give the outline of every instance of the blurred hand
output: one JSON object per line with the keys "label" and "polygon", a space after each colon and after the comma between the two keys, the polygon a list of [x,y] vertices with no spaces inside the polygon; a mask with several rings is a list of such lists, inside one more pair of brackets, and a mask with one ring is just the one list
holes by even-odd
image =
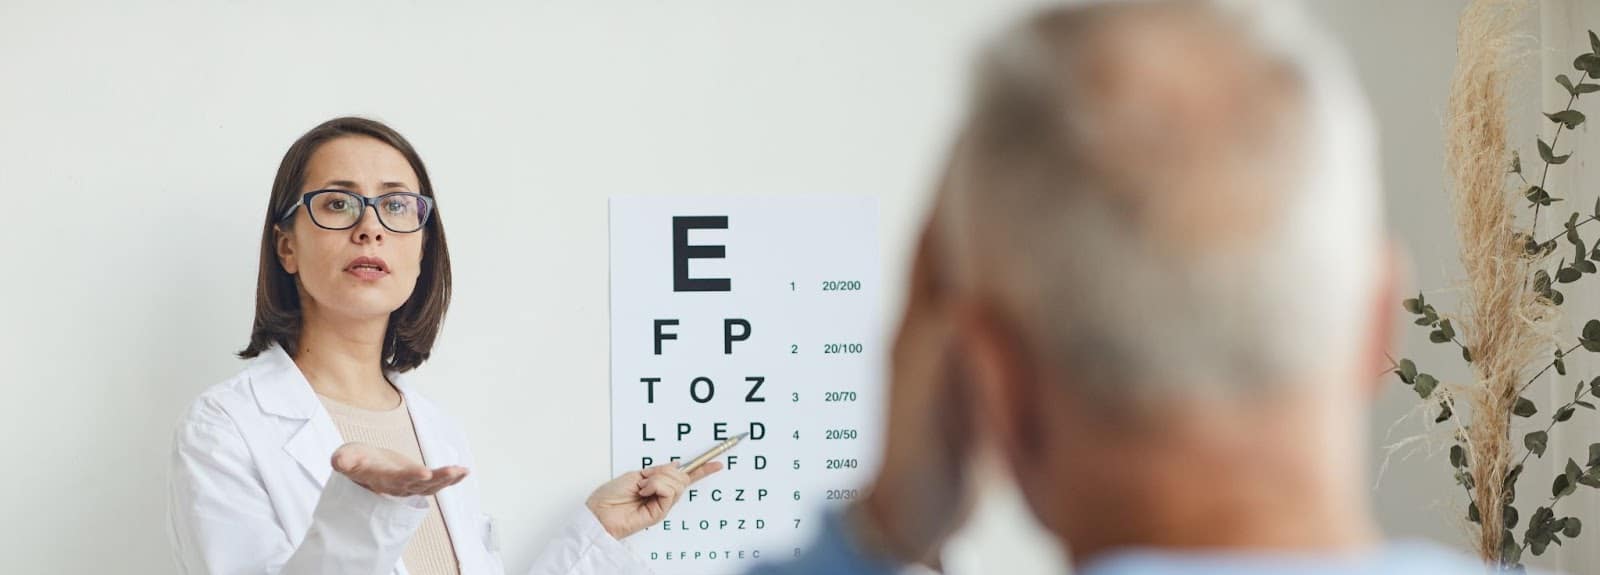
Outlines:
{"label": "blurred hand", "polygon": [[858,516],[865,516],[885,552],[906,563],[918,563],[937,567],[938,555],[946,539],[964,522],[973,504],[966,464],[974,439],[970,402],[966,401],[967,389],[956,380],[957,366],[953,359],[951,318],[944,299],[946,290],[937,266],[936,212],[923,229],[912,270],[906,308],[894,343],[891,360],[888,432],[882,466],[866,497],[859,503]]}
{"label": "blurred hand", "polygon": [[392,450],[358,442],[344,443],[332,456],[332,468],[365,488],[376,493],[400,497],[419,495],[430,496],[445,488],[456,484],[467,476],[468,469],[458,466],[449,466],[431,469],[405,455]]}
{"label": "blurred hand", "polygon": [[722,469],[722,462],[713,462],[702,465],[689,475],[680,470],[675,462],[623,474],[600,486],[588,498],[586,505],[610,535],[619,540],[663,519],[690,485]]}

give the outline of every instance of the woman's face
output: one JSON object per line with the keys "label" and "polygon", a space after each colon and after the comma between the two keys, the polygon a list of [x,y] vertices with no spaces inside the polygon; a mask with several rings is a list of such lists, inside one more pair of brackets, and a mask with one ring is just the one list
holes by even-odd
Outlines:
{"label": "woman's face", "polygon": [[[373,207],[365,207],[358,223],[349,229],[335,231],[321,228],[312,221],[303,203],[294,211],[292,227],[280,227],[275,250],[285,271],[296,276],[303,308],[326,317],[360,320],[383,318],[403,305],[411,295],[419,275],[425,231],[395,233],[382,226]],[[341,189],[369,198],[396,191],[421,193],[415,172],[400,151],[378,140],[363,136],[344,136],[324,142],[310,157],[304,185],[296,199],[305,193],[325,189]]]}

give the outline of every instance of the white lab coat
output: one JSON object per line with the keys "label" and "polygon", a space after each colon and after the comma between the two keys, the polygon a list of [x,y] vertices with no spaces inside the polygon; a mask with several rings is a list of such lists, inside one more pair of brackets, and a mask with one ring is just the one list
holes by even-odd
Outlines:
{"label": "white lab coat", "polygon": [[[343,442],[334,423],[289,355],[276,345],[250,361],[238,375],[207,390],[196,399],[176,429],[171,464],[169,511],[172,543],[181,572],[200,574],[407,574],[400,560],[404,548],[429,511],[423,496],[401,498],[373,493],[331,469],[331,455]],[[542,551],[529,572],[533,575],[645,574],[651,571],[635,554],[607,533],[588,510],[583,508]],[[504,573],[493,520],[481,510],[476,475],[435,495],[463,575]],[[405,396],[427,466],[474,465],[464,433],[435,406],[409,385],[405,374],[387,374]]]}

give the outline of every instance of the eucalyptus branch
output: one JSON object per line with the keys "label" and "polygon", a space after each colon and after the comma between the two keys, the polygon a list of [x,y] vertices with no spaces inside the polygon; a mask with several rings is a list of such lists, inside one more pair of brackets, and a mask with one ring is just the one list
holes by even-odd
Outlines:
{"label": "eucalyptus branch", "polygon": [[[1563,112],[1571,111],[1578,97],[1576,86],[1583,86],[1588,74],[1580,74],[1578,82],[1572,90],[1567,104]],[[1538,186],[1539,190],[1544,190],[1552,160],[1547,156],[1541,154],[1544,164]],[[1535,201],[1533,218],[1529,232],[1529,237],[1537,237],[1539,211],[1543,204]],[[1549,145],[1552,154],[1566,125],[1563,123],[1558,125]]]}
{"label": "eucalyptus branch", "polygon": [[1536,381],[1545,373],[1555,366],[1558,361],[1562,361],[1564,357],[1583,345],[1580,343],[1564,351],[1531,378],[1522,386],[1518,390],[1517,396],[1520,396]]}
{"label": "eucalyptus branch", "polygon": [[[1583,386],[1583,391],[1575,396],[1575,398],[1564,405],[1552,414],[1550,422],[1542,432],[1547,436],[1557,423],[1566,421],[1571,415],[1570,409],[1575,410],[1578,402],[1592,394],[1593,389],[1588,386]],[[1514,467],[1523,465],[1531,454],[1535,453],[1533,449],[1528,449]],[[1564,417],[1562,413],[1568,413]]]}
{"label": "eucalyptus branch", "polygon": [[[1590,222],[1600,219],[1593,215],[1592,215],[1587,218],[1575,224],[1576,227],[1581,227]],[[1539,243],[1543,245],[1549,242],[1559,239],[1565,232],[1551,237],[1544,241]]]}

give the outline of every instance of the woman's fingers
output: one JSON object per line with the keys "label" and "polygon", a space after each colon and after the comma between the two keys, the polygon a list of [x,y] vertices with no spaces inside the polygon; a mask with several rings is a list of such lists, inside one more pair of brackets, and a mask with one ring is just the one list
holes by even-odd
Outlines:
{"label": "woman's fingers", "polygon": [[645,498],[662,498],[671,500],[675,498],[680,489],[676,481],[662,474],[659,474],[647,480],[645,486],[640,490],[640,495]]}
{"label": "woman's fingers", "polygon": [[425,491],[424,495],[431,495],[447,487],[453,486],[458,483],[466,477],[467,473],[466,469],[458,466],[448,466],[434,470],[434,479],[429,482]]}
{"label": "woman's fingers", "polygon": [[723,469],[723,463],[714,461],[699,467],[687,475],[687,483],[692,484],[702,479]]}
{"label": "woman's fingers", "polygon": [[454,485],[464,479],[467,474],[467,470],[459,466],[447,466],[431,470],[430,477],[426,480],[409,485],[408,490],[414,495],[432,495],[445,488]]}
{"label": "woman's fingers", "polygon": [[663,498],[673,502],[685,489],[690,482],[690,476],[676,467],[676,466],[660,469],[643,483],[640,492],[640,497],[651,498]]}

